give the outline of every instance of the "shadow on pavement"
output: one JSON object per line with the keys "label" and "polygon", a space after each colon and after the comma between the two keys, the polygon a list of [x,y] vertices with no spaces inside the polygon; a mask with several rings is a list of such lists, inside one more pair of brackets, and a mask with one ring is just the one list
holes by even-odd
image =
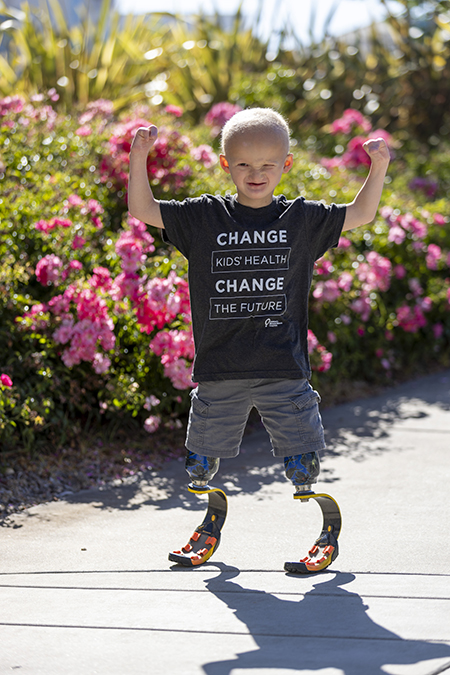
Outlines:
{"label": "shadow on pavement", "polygon": [[[262,672],[267,669],[283,669],[299,672],[332,668],[340,670],[347,675],[386,675],[386,665],[408,665],[439,658],[450,658],[450,645],[418,640],[407,640],[375,623],[367,614],[367,607],[360,596],[342,587],[356,579],[353,574],[336,572],[324,582],[327,575],[321,575],[313,589],[302,595],[300,582],[303,577],[298,577],[300,599],[287,599],[262,591],[244,588],[231,579],[239,576],[239,570],[219,563],[220,575],[205,582],[210,592],[236,613],[236,617],[247,627],[257,646],[254,650],[238,654],[235,659],[212,662],[202,665],[206,675],[229,675],[234,669]],[[450,662],[432,673],[442,672],[450,666]]]}
{"label": "shadow on pavement", "polygon": [[[326,456],[346,456],[358,462],[392,450],[390,438],[394,426],[409,420],[426,420],[435,411],[450,411],[450,371],[423,378],[395,388],[382,395],[322,410],[326,435],[327,447],[320,477],[320,484],[329,484],[340,480],[326,464]],[[181,507],[202,511],[205,504],[186,491],[188,479],[182,461],[175,460],[167,463],[160,472],[145,473],[116,486],[82,491],[65,497],[67,503],[89,503],[100,509],[136,510],[147,504],[165,510]],[[215,486],[223,488],[231,495],[241,491],[247,494],[256,494],[263,488],[273,484],[286,482],[282,462],[272,456],[268,436],[262,426],[245,437],[240,455],[234,459],[222,460],[220,470],[213,482]]]}

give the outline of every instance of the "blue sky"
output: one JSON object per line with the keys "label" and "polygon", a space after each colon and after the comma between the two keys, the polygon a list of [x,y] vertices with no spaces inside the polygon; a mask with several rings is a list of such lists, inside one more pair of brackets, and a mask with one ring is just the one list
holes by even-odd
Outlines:
{"label": "blue sky", "polygon": [[[283,26],[288,19],[298,37],[305,43],[308,39],[308,30],[312,13],[316,12],[314,24],[316,28],[316,37],[320,38],[323,34],[323,27],[332,8],[337,7],[329,30],[335,35],[345,34],[353,30],[370,24],[374,20],[380,21],[384,18],[384,10],[380,0],[261,0],[263,4],[263,20],[261,26],[262,33],[270,34],[271,29]],[[205,13],[214,13],[215,9],[224,14],[233,14],[240,4],[240,0],[132,0],[133,13],[155,12],[162,11],[184,14],[195,13],[201,10]],[[242,4],[245,14],[251,17],[255,15],[260,4],[259,0],[244,0]],[[125,13],[130,10],[129,0],[115,0],[119,10]],[[398,10],[399,4],[393,1],[389,5],[393,11]]]}

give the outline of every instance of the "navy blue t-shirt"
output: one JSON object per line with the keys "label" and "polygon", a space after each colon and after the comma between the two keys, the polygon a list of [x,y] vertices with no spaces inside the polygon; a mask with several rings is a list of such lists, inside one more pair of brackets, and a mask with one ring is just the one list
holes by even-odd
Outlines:
{"label": "navy blue t-shirt", "polygon": [[324,204],[299,198],[289,201],[283,196],[274,197],[271,205],[256,209],[239,204],[235,196],[220,196],[204,195],[198,198],[160,202],[165,237],[188,259],[189,279],[195,351],[193,378],[194,382],[255,378],[309,378],[311,374],[307,347],[308,313],[308,300],[314,264],[328,249],[337,245],[345,217],[345,206]]}

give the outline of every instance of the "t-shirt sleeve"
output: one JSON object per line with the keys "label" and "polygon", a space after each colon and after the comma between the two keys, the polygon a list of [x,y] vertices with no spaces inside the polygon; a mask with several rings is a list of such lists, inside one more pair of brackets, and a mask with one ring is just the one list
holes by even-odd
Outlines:
{"label": "t-shirt sleeve", "polygon": [[206,196],[195,198],[188,198],[182,201],[172,200],[167,201],[163,200],[160,201],[161,214],[165,229],[161,231],[164,241],[173,244],[188,260],[191,251],[192,243],[201,231],[202,222]]}
{"label": "t-shirt sleeve", "polygon": [[344,223],[346,211],[346,206],[333,204],[327,205],[320,202],[309,201],[305,202],[308,242],[312,257],[316,261],[325,254],[327,250],[337,246],[339,241]]}

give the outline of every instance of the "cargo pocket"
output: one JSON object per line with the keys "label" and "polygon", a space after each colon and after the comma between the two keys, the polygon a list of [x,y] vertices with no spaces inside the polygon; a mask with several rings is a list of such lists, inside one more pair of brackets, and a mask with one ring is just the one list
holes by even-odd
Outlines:
{"label": "cargo pocket", "polygon": [[291,400],[298,427],[301,441],[303,445],[307,445],[318,446],[318,449],[325,447],[324,436],[324,431],[318,405],[321,399],[317,391],[312,389]]}
{"label": "cargo pocket", "polygon": [[205,433],[209,412],[210,404],[198,398],[196,388],[191,393],[191,406],[189,416],[187,432],[187,444],[189,447],[194,446],[198,448],[202,448],[204,444]]}

